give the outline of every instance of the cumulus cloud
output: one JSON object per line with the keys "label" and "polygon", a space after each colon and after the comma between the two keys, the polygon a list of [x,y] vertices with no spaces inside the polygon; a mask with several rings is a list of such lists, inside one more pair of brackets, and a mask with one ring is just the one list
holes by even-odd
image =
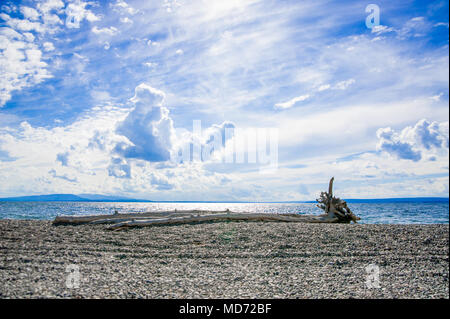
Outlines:
{"label": "cumulus cloud", "polygon": [[207,161],[215,155],[221,150],[225,148],[227,141],[231,139],[235,136],[234,132],[235,124],[228,121],[226,121],[219,125],[215,124],[205,130],[204,134],[205,138],[201,145],[202,151],[202,160]]}
{"label": "cumulus cloud", "polygon": [[448,122],[444,122],[440,123],[436,122],[431,123],[424,119],[422,119],[412,127],[408,126],[398,133],[388,127],[378,129],[377,134],[379,141],[377,145],[377,150],[386,152],[400,159],[404,159],[408,160],[417,161],[421,160],[426,154],[429,159],[434,158],[433,153],[437,150],[444,149],[448,149],[449,145],[448,128]]}
{"label": "cumulus cloud", "polygon": [[24,40],[22,35],[10,28],[0,28],[0,72],[2,75],[0,78],[0,108],[11,98],[11,92],[17,90],[37,84],[52,76],[47,69],[47,63],[41,60],[42,52],[38,49],[37,45]]}
{"label": "cumulus cloud", "polygon": [[25,40],[29,42],[33,42],[35,40],[35,36],[32,33],[28,32],[23,32],[22,35],[24,36]]}
{"label": "cumulus cloud", "polygon": [[111,2],[110,7],[112,7],[114,11],[121,13],[125,13],[133,15],[137,13],[138,11],[139,10],[135,9],[128,4],[128,3],[122,0],[118,0],[114,3],[112,3]]}
{"label": "cumulus cloud", "polygon": [[14,161],[16,159],[11,157],[10,156],[8,152],[1,149],[1,139],[0,141],[0,162]]}
{"label": "cumulus cloud", "polygon": [[437,122],[433,122],[431,123],[424,119],[418,122],[414,127],[408,127],[403,130],[402,133],[403,138],[411,143],[415,143],[421,146],[427,150],[434,148],[448,147],[448,122],[439,123]]}
{"label": "cumulus cloud", "polygon": [[150,177],[150,181],[152,185],[156,186],[156,189],[159,190],[169,190],[173,188],[173,187],[172,183],[171,185],[167,177],[163,176],[155,175],[157,174],[152,173]]}
{"label": "cumulus cloud", "polygon": [[44,50],[45,51],[47,52],[55,50],[55,48],[53,44],[54,43],[48,42],[44,42],[43,46]]}
{"label": "cumulus cloud", "polygon": [[8,15],[4,13],[2,13],[1,15],[0,13],[0,18],[5,21],[4,23],[8,26],[16,30],[21,31],[33,31],[38,33],[42,33],[46,30],[45,29],[44,25],[38,22],[33,22],[26,19],[13,18]]}
{"label": "cumulus cloud", "polygon": [[215,124],[202,130],[201,121],[193,121],[193,131],[191,132],[184,129],[178,129],[176,142],[171,153],[171,160],[176,163],[195,162],[199,162],[220,161],[225,154],[224,154],[227,143],[230,140],[235,136],[234,132],[235,124],[229,121],[225,121],[221,124]]}
{"label": "cumulus cloud", "polygon": [[[66,24],[68,28],[79,28],[80,22],[85,19],[92,22],[100,19],[93,12],[85,8],[94,3],[77,0],[70,0],[66,7],[62,0],[48,0],[37,3],[36,7],[21,6],[17,9],[9,6],[1,6],[4,12],[0,14],[0,18],[5,26],[0,28],[0,71],[2,75],[0,79],[0,108],[11,98],[11,92],[32,86],[52,77],[48,69],[47,63],[42,60],[42,52],[39,47],[45,52],[49,52],[55,49],[53,43],[44,40],[41,44],[34,41],[44,39],[46,34],[54,34],[62,29],[57,26],[63,24],[61,17],[66,13]],[[117,30],[110,28],[104,31],[98,28],[99,32],[113,33]],[[21,15],[15,14],[18,10]]]}
{"label": "cumulus cloud", "polygon": [[109,176],[113,176],[119,178],[130,178],[131,176],[131,168],[127,161],[123,159],[118,157],[111,158],[111,162],[108,168],[108,172]]}
{"label": "cumulus cloud", "polygon": [[88,143],[88,148],[94,149],[97,148],[104,151],[106,149],[106,145],[108,141],[107,136],[106,138],[107,132],[101,132],[97,130],[96,130],[91,138]]}
{"label": "cumulus cloud", "polygon": [[151,162],[156,162],[165,161],[170,159],[170,151],[172,147],[174,135],[173,121],[169,116],[169,111],[166,107],[162,106],[165,96],[163,92],[152,87],[146,84],[141,84],[135,88],[135,96],[129,100],[136,106],[128,115],[126,119],[117,126],[116,133],[126,137],[130,143],[118,143],[115,148],[116,153],[124,157],[140,159]]}
{"label": "cumulus cloud", "polygon": [[394,132],[391,128],[380,128],[377,132],[377,137],[379,138],[379,142],[377,145],[377,150],[384,151],[401,159],[406,159],[414,161],[419,161],[421,158],[421,152],[414,150],[412,145],[406,142],[402,142],[399,135]]}
{"label": "cumulus cloud", "polygon": [[60,30],[56,25],[63,23],[60,17],[64,12],[64,3],[60,0],[47,0],[37,4],[36,8],[33,8],[25,6],[21,6],[19,11],[22,15],[22,18],[17,16],[13,18],[5,14],[2,14],[2,19],[4,19],[9,26],[22,31],[32,31],[43,34],[48,33],[52,34]]}
{"label": "cumulus cloud", "polygon": [[87,21],[92,22],[100,20],[101,19],[90,10],[85,8],[92,3],[84,2],[79,0],[75,0],[68,4],[65,10],[67,16],[66,21],[66,26],[69,28],[79,28],[82,21],[86,19]]}
{"label": "cumulus cloud", "polygon": [[59,0],[47,0],[37,4],[37,7],[39,11],[45,15],[51,14],[53,12],[61,13],[61,12],[65,5],[63,1]]}
{"label": "cumulus cloud", "polygon": [[33,8],[24,6],[22,6],[21,8],[20,6],[20,11],[23,15],[24,17],[29,19],[32,20],[38,20],[40,15],[39,15],[38,11]]}

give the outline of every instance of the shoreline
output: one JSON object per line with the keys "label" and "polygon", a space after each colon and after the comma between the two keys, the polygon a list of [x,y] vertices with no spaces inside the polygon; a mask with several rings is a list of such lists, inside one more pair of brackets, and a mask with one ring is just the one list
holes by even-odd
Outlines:
{"label": "shoreline", "polygon": [[[228,222],[143,228],[116,232],[106,231],[102,225],[52,226],[51,221],[0,219],[1,264],[0,273],[0,298],[449,298],[449,224],[310,224],[275,222]],[[76,265],[80,272],[79,288],[66,288],[68,265]],[[380,288],[367,288],[368,273],[365,268],[371,264],[378,266]]]}

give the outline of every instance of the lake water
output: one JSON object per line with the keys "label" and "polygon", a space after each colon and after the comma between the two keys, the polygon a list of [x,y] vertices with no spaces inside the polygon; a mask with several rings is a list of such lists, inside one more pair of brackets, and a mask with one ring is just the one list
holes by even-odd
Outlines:
{"label": "lake water", "polygon": [[[59,215],[76,215],[111,214],[117,209],[120,213],[176,210],[190,210],[194,209],[222,211],[227,209],[237,212],[276,213],[319,214],[323,212],[312,203],[136,203],[114,202],[0,202],[0,219],[37,219],[50,220]],[[362,219],[359,223],[374,224],[416,224],[449,223],[449,202],[426,202],[394,203],[348,203],[354,213]]]}

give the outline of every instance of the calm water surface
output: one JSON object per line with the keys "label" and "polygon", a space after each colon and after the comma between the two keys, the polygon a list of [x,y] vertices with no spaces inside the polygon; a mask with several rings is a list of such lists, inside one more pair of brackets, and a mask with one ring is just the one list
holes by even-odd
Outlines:
{"label": "calm water surface", "polygon": [[[116,210],[122,213],[129,212],[138,212],[176,210],[190,210],[194,209],[223,211],[227,209],[237,212],[276,213],[321,214],[321,210],[312,203],[134,203],[112,202],[0,202],[0,219],[8,218],[15,219],[40,219],[49,220],[58,215],[79,215],[102,214],[111,214]],[[410,224],[449,223],[449,202],[429,203],[348,203],[354,213],[362,218],[361,223],[374,224]]]}

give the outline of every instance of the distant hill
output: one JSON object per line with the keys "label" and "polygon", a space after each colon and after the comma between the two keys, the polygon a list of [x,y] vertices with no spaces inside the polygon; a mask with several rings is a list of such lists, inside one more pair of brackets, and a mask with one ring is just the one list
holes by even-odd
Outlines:
{"label": "distant hill", "polygon": [[78,196],[91,201],[107,201],[122,202],[152,202],[148,200],[136,199],[134,199],[125,197],[115,196],[100,195],[96,194],[79,194]]}
{"label": "distant hill", "polygon": [[82,202],[152,202],[147,200],[134,199],[123,197],[109,196],[93,194],[83,194],[79,195],[69,194],[51,194],[47,195],[24,196],[18,197],[0,198],[0,201],[59,201]]}
{"label": "distant hill", "polygon": [[43,195],[29,196],[13,197],[5,198],[1,198],[0,201],[82,201],[86,200],[76,195],[70,194],[51,194],[49,195]]}

